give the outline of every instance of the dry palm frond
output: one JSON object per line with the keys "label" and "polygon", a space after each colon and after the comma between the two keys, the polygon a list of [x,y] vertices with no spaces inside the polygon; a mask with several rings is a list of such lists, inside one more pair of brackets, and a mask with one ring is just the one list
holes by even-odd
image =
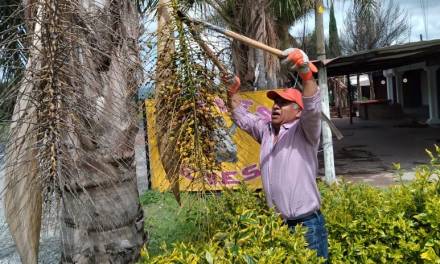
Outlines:
{"label": "dry palm frond", "polygon": [[[142,78],[142,72],[137,41],[139,37],[139,20],[136,8],[130,0],[118,1],[36,0],[23,2],[19,8],[24,9],[26,25],[23,48],[28,56],[23,78],[11,87],[9,95],[16,101],[11,120],[4,120],[10,126],[5,155],[5,181],[4,190],[7,221],[23,263],[37,263],[42,214],[57,214],[61,230],[62,262],[72,263],[132,262],[137,256],[144,241],[142,210],[139,205],[134,164],[134,138],[137,128],[135,95]],[[10,102],[9,98],[2,98],[2,102]],[[6,42],[12,39],[1,39]]]}
{"label": "dry palm frond", "polygon": [[[158,60],[152,76],[156,84],[155,109],[155,124],[161,160],[177,200],[179,201],[179,186],[180,178],[184,175],[204,190],[208,182],[218,181],[216,174],[220,169],[220,162],[216,157],[216,149],[223,144],[227,135],[224,121],[221,112],[216,104],[216,100],[226,100],[225,89],[218,80],[219,73],[191,35],[189,30],[180,18],[178,12],[181,8],[175,0],[159,6],[159,25],[157,38],[158,44]],[[162,20],[167,16],[166,23]]]}

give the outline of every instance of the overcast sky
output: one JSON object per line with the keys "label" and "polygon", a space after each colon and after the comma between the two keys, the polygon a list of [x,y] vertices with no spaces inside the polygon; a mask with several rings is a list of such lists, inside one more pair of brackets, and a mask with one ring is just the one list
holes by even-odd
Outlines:
{"label": "overcast sky", "polygon": [[[408,19],[411,29],[411,35],[409,41],[414,42],[420,39],[419,35],[422,34],[424,40],[440,39],[440,0],[394,0],[408,15]],[[344,28],[344,22],[345,14],[350,6],[350,0],[335,0],[335,14],[339,33],[341,36],[341,32]],[[290,32],[295,36],[301,36],[303,30],[304,22],[302,21],[293,26]],[[306,20],[306,26],[311,33],[314,26],[314,15],[312,14]],[[328,36],[329,9],[326,9],[324,21],[326,36]],[[426,6],[425,13],[426,14],[427,38],[425,33],[424,12],[422,7],[422,3]],[[382,0],[385,5],[391,0]]]}

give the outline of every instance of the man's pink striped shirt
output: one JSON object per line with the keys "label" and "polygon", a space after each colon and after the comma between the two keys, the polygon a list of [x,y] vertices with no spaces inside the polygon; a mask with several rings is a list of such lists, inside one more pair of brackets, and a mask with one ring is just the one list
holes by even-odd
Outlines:
{"label": "man's pink striped shirt", "polygon": [[242,106],[236,107],[233,112],[233,118],[236,124],[241,128],[246,131],[256,140],[261,144],[260,153],[260,165],[262,176],[263,187],[266,194],[267,203],[270,207],[274,206],[284,219],[295,219],[314,211],[320,209],[320,197],[316,182],[317,171],[318,167],[317,152],[320,138],[321,128],[321,100],[319,89],[314,96],[308,97],[303,97],[304,108],[299,119],[281,126],[279,133],[278,141],[274,144],[274,133],[270,123],[249,112]]}

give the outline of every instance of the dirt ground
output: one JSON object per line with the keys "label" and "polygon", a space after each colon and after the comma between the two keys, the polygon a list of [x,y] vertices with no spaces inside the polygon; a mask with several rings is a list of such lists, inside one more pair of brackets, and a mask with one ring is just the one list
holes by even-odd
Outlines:
{"label": "dirt ground", "polygon": [[[353,124],[349,124],[349,118],[334,118],[333,121],[343,134],[344,138],[339,141],[333,137],[336,175],[349,181],[369,183],[376,186],[387,186],[396,182],[395,175],[392,163],[400,162],[401,166],[404,170],[403,180],[411,180],[414,176],[414,170],[417,165],[425,163],[429,161],[425,149],[433,150],[435,144],[440,144],[440,127],[432,127],[414,122],[406,119],[396,120],[376,121],[364,120],[357,118],[353,119]],[[323,154],[321,150],[319,154],[320,160],[320,175],[324,175],[323,162]]]}

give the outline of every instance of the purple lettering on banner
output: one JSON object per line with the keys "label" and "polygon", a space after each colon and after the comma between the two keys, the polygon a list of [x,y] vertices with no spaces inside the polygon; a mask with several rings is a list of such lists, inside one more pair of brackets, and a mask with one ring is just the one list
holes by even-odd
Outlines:
{"label": "purple lettering on banner", "polygon": [[180,172],[181,176],[182,176],[190,180],[193,180],[194,178],[194,177],[190,175],[193,173],[193,170],[189,168],[185,167],[181,169]]}
{"label": "purple lettering on banner", "polygon": [[271,121],[271,110],[264,106],[258,106],[256,111],[256,115],[260,117],[263,121],[267,122]]}
{"label": "purple lettering on banner", "polygon": [[204,176],[206,180],[209,185],[217,185],[218,179],[218,177],[216,173],[206,173]]}
{"label": "purple lettering on banner", "polygon": [[249,181],[250,180],[258,177],[261,176],[261,172],[257,166],[257,164],[252,164],[252,165],[245,167],[242,171],[243,177],[245,181]]}
{"label": "purple lettering on banner", "polygon": [[237,174],[237,172],[235,171],[225,171],[227,172],[222,172],[222,183],[225,184],[238,184],[241,182],[231,177]]}

